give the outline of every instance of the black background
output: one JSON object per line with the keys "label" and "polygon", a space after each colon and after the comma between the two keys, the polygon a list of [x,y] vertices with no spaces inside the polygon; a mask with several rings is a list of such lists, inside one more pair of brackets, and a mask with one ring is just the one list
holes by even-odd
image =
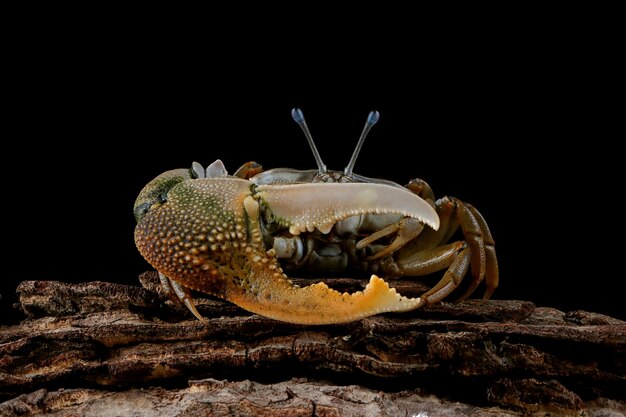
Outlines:
{"label": "black background", "polygon": [[621,247],[615,243],[623,221],[619,175],[623,160],[611,141],[621,139],[610,127],[623,117],[611,103],[617,96],[617,76],[610,56],[579,44],[565,45],[516,42],[434,56],[422,50],[362,55],[358,49],[349,57],[331,55],[311,66],[315,58],[266,54],[261,44],[245,50],[232,46],[232,55],[216,51],[214,43],[199,51],[156,45],[96,38],[82,41],[74,36],[60,39],[39,37],[18,51],[10,63],[3,158],[4,253],[1,291],[5,314],[15,286],[22,280],[107,281],[136,284],[136,275],[150,268],[134,248],[132,206],[138,191],[158,173],[197,161],[206,166],[220,157],[231,173],[241,164],[253,159],[267,168],[284,166],[302,169],[314,168],[314,161],[304,137],[290,116],[291,107],[301,107],[327,167],[342,170],[348,161],[369,110],[377,109],[382,116],[365,143],[355,169],[358,174],[389,179],[403,184],[417,176],[429,182],[438,197],[450,194],[475,205],[487,219],[495,239],[501,270],[501,286],[493,297],[521,299],[566,310],[587,309],[625,317],[620,287],[624,279]]}

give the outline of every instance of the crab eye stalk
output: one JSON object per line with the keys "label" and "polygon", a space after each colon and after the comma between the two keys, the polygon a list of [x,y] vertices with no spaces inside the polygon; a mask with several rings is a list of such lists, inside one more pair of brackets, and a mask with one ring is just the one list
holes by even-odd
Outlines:
{"label": "crab eye stalk", "polygon": [[199,164],[193,166],[191,170],[187,169],[179,169],[167,171],[150,181],[141,191],[135,202],[134,209],[135,218],[139,223],[151,209],[160,205],[167,201],[169,191],[178,184],[193,178],[198,172],[194,172]]}
{"label": "crab eye stalk", "polygon": [[141,220],[149,210],[151,206],[151,204],[147,202],[145,202],[138,205],[134,208],[134,216],[137,222],[141,221]]}
{"label": "crab eye stalk", "polygon": [[319,153],[315,145],[304,117],[302,110],[298,108],[294,108],[291,112],[293,118],[299,125],[303,131],[311,148],[317,164],[319,173],[323,174],[327,172],[327,167],[323,162]]}
{"label": "crab eye stalk", "polygon": [[366,123],[351,158],[348,164],[344,170],[344,175],[348,176],[352,175],[355,163],[365,139],[367,136],[371,128],[378,122],[380,115],[378,111],[371,111],[368,116]]}

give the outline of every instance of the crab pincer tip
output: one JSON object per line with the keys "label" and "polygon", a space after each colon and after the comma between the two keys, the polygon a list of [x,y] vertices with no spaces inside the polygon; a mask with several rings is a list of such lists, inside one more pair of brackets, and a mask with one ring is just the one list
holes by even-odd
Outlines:
{"label": "crab pincer tip", "polygon": [[291,114],[294,120],[299,124],[304,122],[304,116],[302,110],[299,108],[293,108],[291,112]]}

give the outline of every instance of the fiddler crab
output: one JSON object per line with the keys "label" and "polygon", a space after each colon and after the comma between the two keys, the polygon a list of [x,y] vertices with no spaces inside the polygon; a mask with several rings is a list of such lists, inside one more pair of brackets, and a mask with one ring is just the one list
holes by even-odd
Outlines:
{"label": "fiddler crab", "polygon": [[[158,271],[164,292],[184,304],[198,319],[204,320],[195,307],[189,290],[196,290],[225,299],[248,311],[281,321],[303,324],[346,323],[383,312],[404,312],[442,300],[457,287],[470,267],[472,280],[460,300],[469,297],[483,280],[486,284],[484,298],[488,299],[498,285],[499,273],[493,240],[485,220],[475,208],[450,196],[435,200],[431,188],[422,180],[413,178],[405,188],[388,180],[369,178],[352,173],[355,162],[365,138],[379,117],[379,112],[371,111],[349,164],[343,172],[327,170],[313,142],[301,109],[294,109],[291,114],[304,132],[317,162],[318,170],[302,170],[279,168],[265,171],[255,162],[246,163],[232,175],[228,174],[222,162],[217,160],[205,169],[195,161],[190,169],[170,170],[158,176],[146,185],[137,198],[134,209],[136,219],[135,242],[141,254]],[[304,287],[294,285],[284,271],[301,269],[331,273],[340,273],[350,269],[373,273],[365,289],[351,294],[338,292],[322,282]],[[418,298],[408,298],[398,293],[374,273],[389,277],[426,275],[445,269],[445,274],[437,284]],[[464,240],[448,242],[460,227]]]}

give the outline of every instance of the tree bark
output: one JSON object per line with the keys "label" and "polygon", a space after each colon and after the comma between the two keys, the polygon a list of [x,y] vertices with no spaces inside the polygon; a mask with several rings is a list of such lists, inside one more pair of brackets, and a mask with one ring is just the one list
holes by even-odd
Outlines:
{"label": "tree bark", "polygon": [[[581,311],[564,313],[550,308],[537,308],[528,301],[469,301],[458,304],[444,303],[407,313],[376,316],[348,324],[327,326],[303,326],[283,323],[250,314],[229,303],[214,299],[197,299],[198,309],[209,320],[203,323],[191,317],[185,309],[166,300],[158,293],[155,273],[146,273],[140,278],[145,288],[98,282],[75,284],[47,281],[25,281],[18,287],[19,308],[26,319],[16,325],[0,327],[0,402],[0,416],[130,415],[141,416],[171,415],[252,416],[430,416],[461,415],[483,416],[518,415],[619,415],[626,412],[626,322],[603,315]],[[351,291],[363,288],[363,281],[343,279],[325,281],[336,288]],[[424,288],[407,280],[394,282],[401,294],[418,295]]]}

